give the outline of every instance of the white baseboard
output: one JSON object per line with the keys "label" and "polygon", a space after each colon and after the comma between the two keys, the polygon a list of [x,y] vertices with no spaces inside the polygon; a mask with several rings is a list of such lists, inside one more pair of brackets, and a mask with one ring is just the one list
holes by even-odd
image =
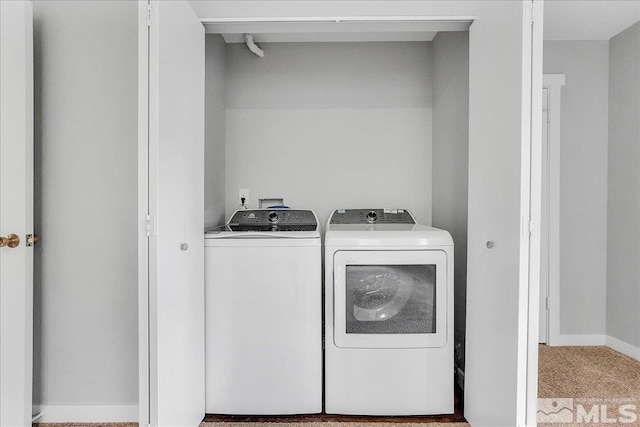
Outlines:
{"label": "white baseboard", "polygon": [[606,345],[613,349],[634,359],[640,361],[640,347],[636,347],[632,345],[611,336],[606,336]]}
{"label": "white baseboard", "polygon": [[559,335],[558,338],[549,344],[551,346],[607,346],[640,362],[640,348],[627,343],[614,337],[607,335]]}
{"label": "white baseboard", "polygon": [[556,340],[548,345],[553,346],[602,346],[606,345],[606,335],[594,335],[580,334],[572,335],[566,334],[564,335],[559,335]]}
{"label": "white baseboard", "polygon": [[139,417],[138,410],[138,405],[100,405],[96,406],[80,405],[69,406],[57,405],[42,405],[38,407],[34,407],[34,413],[40,413],[42,414],[38,421],[40,423],[59,423],[63,422],[94,423],[117,422],[138,422]]}

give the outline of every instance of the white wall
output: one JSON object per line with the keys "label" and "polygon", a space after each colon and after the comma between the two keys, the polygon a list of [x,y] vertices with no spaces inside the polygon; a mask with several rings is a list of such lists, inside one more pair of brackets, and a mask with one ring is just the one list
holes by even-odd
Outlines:
{"label": "white wall", "polygon": [[220,35],[208,34],[205,41],[205,135],[205,228],[225,223],[225,88],[226,52],[226,44]]}
{"label": "white wall", "polygon": [[37,246],[36,283],[36,356],[35,404],[43,405],[45,421],[86,421],[88,416],[95,420],[137,420],[137,247],[137,7],[136,2],[93,1],[89,2],[34,1],[36,107],[36,232],[42,239]]}
{"label": "white wall", "polygon": [[565,73],[566,85],[562,89],[560,168],[560,335],[604,335],[606,327],[605,308],[607,272],[607,157],[608,123],[609,41],[545,41],[544,46],[544,73]]}
{"label": "white wall", "polygon": [[454,334],[455,344],[459,350],[456,361],[460,368],[464,370],[466,317],[467,243],[468,184],[469,112],[469,34],[465,32],[442,32],[435,37],[432,44],[433,78],[433,226],[448,230],[452,235],[455,245],[455,288],[454,292],[455,304]]}
{"label": "white wall", "polygon": [[264,44],[265,58],[257,58],[242,44],[227,45],[226,114],[226,207],[228,216],[237,208],[238,188],[250,189],[249,207],[257,207],[258,198],[283,197],[287,206],[314,209],[323,224],[333,208],[400,207],[410,209],[421,223],[431,224],[431,81],[430,44],[426,42],[406,43],[298,43]]}
{"label": "white wall", "polygon": [[607,335],[635,347],[636,357],[640,356],[640,258],[640,22],[610,39],[609,64],[609,110],[608,183],[608,227],[607,280],[606,301]]}

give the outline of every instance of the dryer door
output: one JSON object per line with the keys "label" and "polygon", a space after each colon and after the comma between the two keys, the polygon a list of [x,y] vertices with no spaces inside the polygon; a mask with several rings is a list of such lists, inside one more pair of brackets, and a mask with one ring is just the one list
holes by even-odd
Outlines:
{"label": "dryer door", "polygon": [[447,302],[447,255],[443,250],[399,251],[373,251],[337,251],[334,256],[334,307],[335,343],[337,347],[352,348],[410,348],[443,347],[447,339]]}

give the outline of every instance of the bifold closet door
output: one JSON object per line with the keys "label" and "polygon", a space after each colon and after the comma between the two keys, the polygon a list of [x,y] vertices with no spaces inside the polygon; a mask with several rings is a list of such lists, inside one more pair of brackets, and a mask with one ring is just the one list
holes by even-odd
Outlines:
{"label": "bifold closet door", "polygon": [[521,2],[474,2],[478,18],[470,27],[469,56],[469,134],[468,217],[464,415],[471,426],[535,426],[537,388],[537,374],[539,279],[539,236],[540,154],[542,67],[542,41],[543,1],[528,0]]}
{"label": "bifold closet door", "polygon": [[204,415],[204,253],[203,240],[204,218],[204,29],[187,1],[153,1],[140,7],[140,175],[139,180],[141,228],[140,244],[140,422],[156,426],[198,426]]}

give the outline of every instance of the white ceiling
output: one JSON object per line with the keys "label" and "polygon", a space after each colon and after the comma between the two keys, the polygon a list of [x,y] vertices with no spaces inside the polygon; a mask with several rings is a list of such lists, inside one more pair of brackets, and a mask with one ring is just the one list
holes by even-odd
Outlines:
{"label": "white ceiling", "polygon": [[640,0],[624,0],[620,1],[608,0],[546,0],[544,4],[544,40],[607,40],[629,27],[640,20]]}

